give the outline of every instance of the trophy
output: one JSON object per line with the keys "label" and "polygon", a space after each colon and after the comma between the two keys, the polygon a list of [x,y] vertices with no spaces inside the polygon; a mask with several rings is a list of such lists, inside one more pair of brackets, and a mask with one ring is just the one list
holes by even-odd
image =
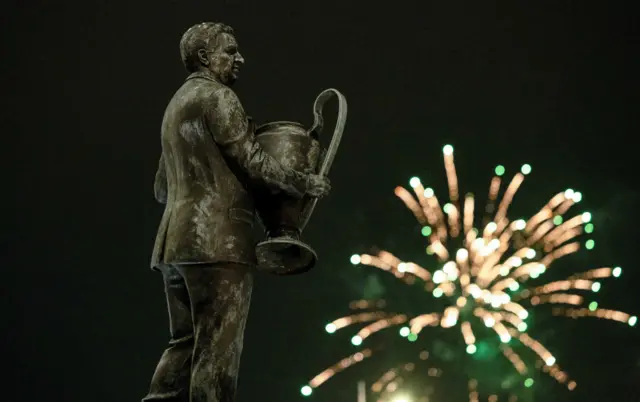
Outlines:
{"label": "trophy", "polygon": [[[284,166],[302,172],[327,175],[335,157],[343,133],[347,115],[347,106],[346,99],[337,89],[326,89],[319,94],[313,105],[314,123],[308,131],[300,123],[284,121],[266,123],[257,128],[255,134],[257,140],[266,152]],[[265,229],[267,239],[257,244],[256,249],[259,270],[279,275],[289,275],[307,272],[314,266],[317,260],[317,254],[310,246],[301,240],[301,235],[317,203],[317,198],[306,196],[300,199],[293,197],[282,192],[275,193],[264,187],[260,186],[254,189],[256,208]],[[323,129],[323,106],[333,95],[338,99],[338,114],[336,124],[330,144],[327,149],[322,149],[318,139]]]}

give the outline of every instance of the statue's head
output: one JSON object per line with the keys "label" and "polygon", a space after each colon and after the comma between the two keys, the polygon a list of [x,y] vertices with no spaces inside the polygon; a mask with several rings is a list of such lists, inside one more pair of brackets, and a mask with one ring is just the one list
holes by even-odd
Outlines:
{"label": "statue's head", "polygon": [[182,61],[189,72],[194,72],[206,70],[210,71],[218,81],[226,85],[231,85],[237,80],[240,67],[245,62],[238,50],[238,45],[231,27],[221,23],[204,22],[193,26],[184,33],[180,42],[180,50]]}

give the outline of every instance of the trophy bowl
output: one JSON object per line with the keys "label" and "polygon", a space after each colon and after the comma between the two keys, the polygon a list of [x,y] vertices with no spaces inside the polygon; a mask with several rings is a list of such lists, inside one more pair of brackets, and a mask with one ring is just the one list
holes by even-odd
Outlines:
{"label": "trophy bowl", "polygon": [[[281,275],[301,273],[306,272],[314,266],[317,259],[315,251],[300,239],[302,230],[303,212],[312,199],[306,195],[299,199],[282,192],[274,192],[262,186],[254,190],[255,194],[256,209],[265,228],[267,239],[258,244],[256,250],[259,269],[265,271]],[[300,123],[280,121],[263,124],[255,130],[256,139],[266,152],[285,167],[302,172],[311,173],[317,171],[321,148],[316,136],[309,132]]]}

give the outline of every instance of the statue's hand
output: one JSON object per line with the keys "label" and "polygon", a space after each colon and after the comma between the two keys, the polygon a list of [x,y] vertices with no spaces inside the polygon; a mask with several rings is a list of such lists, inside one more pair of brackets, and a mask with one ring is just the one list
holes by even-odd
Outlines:
{"label": "statue's hand", "polygon": [[307,194],[313,197],[319,198],[325,196],[330,192],[331,188],[330,182],[328,177],[319,175],[312,174],[307,177]]}

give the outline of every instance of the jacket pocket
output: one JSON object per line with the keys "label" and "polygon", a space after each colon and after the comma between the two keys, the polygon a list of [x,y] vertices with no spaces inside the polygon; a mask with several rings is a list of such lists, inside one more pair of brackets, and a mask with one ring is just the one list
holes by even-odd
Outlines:
{"label": "jacket pocket", "polygon": [[255,219],[253,212],[245,209],[239,208],[231,208],[229,211],[229,215],[231,220],[243,222],[253,226]]}

